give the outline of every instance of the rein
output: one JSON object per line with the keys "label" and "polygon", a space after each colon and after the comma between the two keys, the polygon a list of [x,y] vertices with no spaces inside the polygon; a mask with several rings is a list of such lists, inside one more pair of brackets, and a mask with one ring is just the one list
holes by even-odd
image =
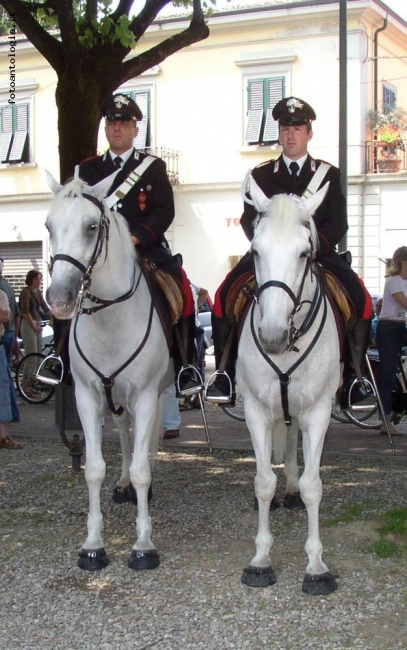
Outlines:
{"label": "rein", "polygon": [[[143,348],[149,336],[154,312],[154,304],[152,298],[150,308],[146,332],[139,346],[128,360],[113,373],[109,376],[103,375],[87,358],[80,347],[77,336],[77,323],[80,315],[91,315],[100,310],[115,304],[126,301],[134,295],[140,283],[142,276],[141,269],[136,283],[136,268],[134,271],[131,289],[114,300],[106,300],[93,295],[88,292],[91,282],[91,274],[102,252],[104,244],[106,241],[105,260],[107,259],[110,224],[110,220],[106,215],[103,203],[93,196],[84,192],[83,197],[93,203],[101,212],[98,235],[93,253],[87,267],[70,255],[58,254],[53,258],[50,270],[51,276],[54,263],[58,260],[66,261],[82,271],[81,286],[77,296],[79,304],[73,332],[75,345],[81,357],[85,362],[96,374],[101,380],[104,388],[109,408],[114,415],[120,415],[123,411],[123,406],[116,407],[113,402],[112,393],[115,378],[136,358]],[[97,305],[89,308],[83,307],[84,300],[89,300]]]}
{"label": "rein", "polygon": [[[325,294],[322,289],[321,282],[318,274],[314,273],[312,268],[312,264],[308,257],[307,264],[297,296],[292,291],[290,287],[284,283],[277,281],[269,281],[260,286],[257,291],[251,310],[251,316],[250,323],[253,339],[260,353],[266,361],[273,369],[279,377],[282,404],[285,424],[290,426],[292,419],[289,413],[288,396],[288,385],[291,378],[291,374],[306,358],[314,347],[322,332],[326,321],[327,313],[327,299]],[[254,309],[261,292],[269,287],[275,287],[282,288],[290,296],[294,303],[294,308],[289,317],[290,329],[289,342],[285,351],[292,351],[299,352],[299,349],[294,346],[294,343],[302,336],[309,331],[315,320],[320,309],[322,302],[324,311],[318,329],[309,345],[300,357],[286,372],[282,372],[280,368],[275,364],[263,350],[255,329],[254,322]],[[301,301],[301,297],[305,282],[306,277],[310,269],[312,274],[316,277],[316,289],[312,301]],[[302,324],[298,329],[293,326],[293,319],[295,315],[305,303],[309,303],[310,307]]]}

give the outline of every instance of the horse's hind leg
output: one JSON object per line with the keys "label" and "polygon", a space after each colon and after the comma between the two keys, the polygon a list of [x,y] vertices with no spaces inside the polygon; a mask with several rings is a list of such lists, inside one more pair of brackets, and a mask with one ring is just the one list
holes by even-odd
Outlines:
{"label": "horse's hind leg", "polygon": [[258,530],[255,541],[256,547],[256,554],[248,567],[243,570],[242,582],[248,586],[265,587],[274,584],[276,580],[271,564],[269,552],[273,542],[273,537],[270,530],[269,514],[271,501],[276,492],[277,478],[271,467],[271,437],[269,431],[268,419],[263,413],[259,414],[254,408],[255,418],[250,417],[248,405],[245,405],[245,412],[248,425],[251,435],[256,458],[255,492],[258,503]]}
{"label": "horse's hind leg", "polygon": [[132,437],[129,429],[130,425],[130,419],[128,414],[125,410],[121,415],[113,415],[114,422],[117,426],[119,434],[122,456],[121,476],[113,492],[112,498],[115,503],[120,504],[130,502],[137,503],[137,497],[134,489],[131,483],[129,470],[132,458],[133,444]]}
{"label": "horse's hind leg", "polygon": [[326,429],[328,425],[330,413],[330,408],[327,417],[319,410],[312,413],[309,419],[313,424],[309,425],[308,431],[303,430],[303,448],[305,468],[299,482],[301,496],[306,506],[308,518],[308,536],[305,546],[305,550],[308,557],[308,562],[302,588],[303,592],[314,595],[324,595],[334,592],[338,587],[335,577],[330,571],[322,559],[323,547],[320,539],[319,526],[319,508],[322,496],[322,483],[320,477],[320,462]]}

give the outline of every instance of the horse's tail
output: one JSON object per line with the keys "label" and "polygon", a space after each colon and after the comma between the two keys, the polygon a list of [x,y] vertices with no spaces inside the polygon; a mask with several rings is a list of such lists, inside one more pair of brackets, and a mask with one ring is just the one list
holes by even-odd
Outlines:
{"label": "horse's tail", "polygon": [[285,459],[287,436],[287,428],[283,420],[280,420],[277,424],[273,431],[273,438],[272,442],[273,448],[273,460],[274,464],[281,464]]}

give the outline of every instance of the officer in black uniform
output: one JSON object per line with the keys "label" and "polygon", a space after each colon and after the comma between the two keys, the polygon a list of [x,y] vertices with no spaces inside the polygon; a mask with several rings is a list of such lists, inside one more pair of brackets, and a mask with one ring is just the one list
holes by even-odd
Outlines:
{"label": "officer in black uniform", "polygon": [[[167,175],[165,162],[156,156],[153,161],[142,174],[140,178],[123,197],[113,206],[128,222],[131,238],[140,255],[153,263],[158,267],[176,277],[183,287],[186,296],[184,312],[176,326],[184,346],[189,364],[193,362],[195,321],[194,304],[188,280],[184,271],[172,256],[164,234],[173,221],[175,214],[173,192]],[[79,166],[79,176],[90,185],[94,185],[106,177],[119,170],[108,193],[108,197],[120,186],[133,170],[137,170],[148,154],[137,151],[132,144],[138,132],[137,121],[142,119],[142,113],[139,107],[131,97],[120,93],[107,98],[102,104],[101,111],[105,119],[105,131],[110,147],[105,154],[83,161]],[[199,391],[202,387],[199,377],[192,367],[188,367],[179,374],[179,395],[190,395]],[[182,366],[181,352],[175,343],[174,348],[174,363],[177,377]]]}
{"label": "officer in black uniform", "polygon": [[[273,110],[273,118],[279,122],[279,138],[283,151],[279,158],[262,163],[252,171],[252,177],[268,198],[277,194],[294,194],[301,196],[306,189],[322,161],[314,159],[308,154],[308,143],[313,135],[311,122],[317,118],[314,109],[303,100],[290,96],[278,102]],[[319,244],[317,260],[322,266],[333,273],[343,284],[355,306],[357,321],[353,334],[357,359],[362,369],[369,341],[372,312],[372,301],[362,282],[349,265],[336,251],[336,246],[345,235],[348,228],[345,198],[341,189],[339,169],[331,165],[320,184],[320,188],[329,181],[329,188],[325,198],[313,217],[317,229]],[[230,288],[237,279],[254,268],[251,254],[249,251],[228,275],[216,293],[212,319],[216,364],[218,369],[227,341],[232,346],[224,374],[217,375],[215,382],[207,388],[206,399],[211,402],[228,403],[234,400],[234,380],[237,351],[236,337],[228,339],[232,329],[225,314],[225,301]],[[257,215],[255,208],[245,203],[241,222],[244,232],[250,241],[253,237],[253,225]],[[344,399],[354,373],[346,354],[344,374]]]}

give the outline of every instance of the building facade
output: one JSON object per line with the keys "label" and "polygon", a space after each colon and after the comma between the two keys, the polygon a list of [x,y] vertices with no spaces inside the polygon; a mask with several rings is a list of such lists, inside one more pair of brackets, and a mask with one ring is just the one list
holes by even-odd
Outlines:
{"label": "building facade", "polygon": [[[119,88],[133,95],[145,114],[136,146],[151,149],[166,160],[174,188],[177,215],[168,236],[173,252],[182,253],[185,267],[192,281],[207,288],[212,296],[228,270],[249,247],[238,222],[243,208],[239,188],[248,169],[280,154],[277,126],[271,116],[271,107],[283,96],[296,95],[313,105],[317,116],[309,149],[312,156],[339,164],[340,84],[340,26],[339,3],[328,0],[285,2],[278,0],[254,7],[215,11],[209,19],[210,37],[175,54],[155,68]],[[397,246],[407,243],[404,212],[407,201],[407,162],[401,143],[397,148],[398,167],[378,165],[381,158],[389,158],[389,147],[379,146],[367,122],[368,110],[375,108],[407,107],[407,24],[378,0],[351,0],[347,1],[347,185],[349,228],[346,244],[353,256],[353,265],[372,293],[382,293],[385,266],[380,260],[390,257]],[[17,287],[28,268],[41,268],[47,286],[48,241],[44,225],[50,197],[45,169],[58,178],[57,114],[55,100],[56,73],[23,36],[16,41],[15,103],[10,105],[10,72],[6,53],[10,54],[10,37],[0,39],[0,109],[1,125],[0,204],[1,208],[0,253],[6,260],[5,273]],[[178,29],[184,18],[175,16],[160,20],[153,24],[137,47],[148,49]],[[101,125],[99,148],[102,152],[106,146]]]}

